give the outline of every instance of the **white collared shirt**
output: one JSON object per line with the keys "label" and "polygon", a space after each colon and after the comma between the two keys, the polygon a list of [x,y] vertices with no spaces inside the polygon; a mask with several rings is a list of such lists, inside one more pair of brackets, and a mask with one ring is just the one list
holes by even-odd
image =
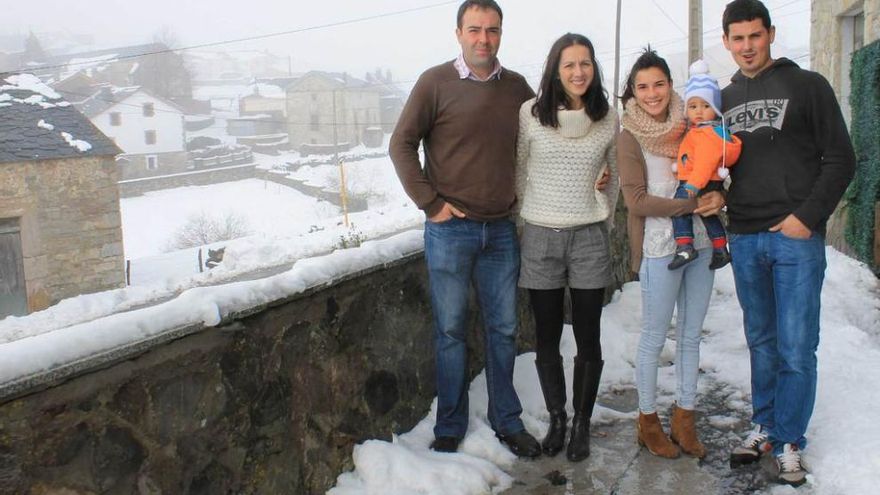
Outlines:
{"label": "white collared shirt", "polygon": [[496,59],[495,65],[493,70],[487,78],[483,79],[474,73],[468,66],[465,61],[462,53],[460,53],[453,63],[461,79],[470,79],[476,81],[483,82],[500,78],[502,67],[499,61]]}

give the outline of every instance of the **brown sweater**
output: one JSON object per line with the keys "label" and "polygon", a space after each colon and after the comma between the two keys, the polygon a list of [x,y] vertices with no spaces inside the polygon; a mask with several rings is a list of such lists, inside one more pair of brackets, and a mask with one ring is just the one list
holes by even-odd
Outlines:
{"label": "brown sweater", "polygon": [[[468,218],[485,221],[508,217],[515,202],[515,158],[519,108],[522,103],[535,95],[522,76],[503,68],[499,78],[484,82],[460,78],[451,61],[425,71],[415,85],[403,110],[390,141],[389,152],[404,189],[418,207],[431,216],[438,212],[445,201],[464,211]],[[425,162],[423,171],[418,150],[424,140]]]}
{"label": "brown sweater", "polygon": [[617,147],[617,162],[620,178],[621,191],[628,210],[627,228],[630,245],[630,251],[631,271],[638,273],[641,264],[646,217],[667,217],[691,214],[696,207],[696,199],[679,199],[665,198],[649,195],[647,188],[647,165],[641,148],[635,137],[625,128],[618,136]]}

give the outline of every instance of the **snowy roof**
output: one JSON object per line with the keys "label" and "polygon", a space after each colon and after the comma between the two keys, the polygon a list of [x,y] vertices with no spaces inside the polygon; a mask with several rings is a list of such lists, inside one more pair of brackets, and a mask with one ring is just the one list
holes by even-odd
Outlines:
{"label": "snowy roof", "polygon": [[99,114],[132,95],[140,89],[138,86],[121,88],[110,86],[102,88],[81,102],[76,103],[76,107],[85,115],[90,118]]}
{"label": "snowy roof", "polygon": [[0,79],[0,163],[73,157],[115,155],[121,153],[120,149],[107,137],[91,124],[89,120],[56,92],[41,82],[36,76],[29,74],[1,74]]}
{"label": "snowy roof", "polygon": [[182,113],[186,112],[173,102],[156,96],[141,86],[119,87],[108,85],[102,87],[92,95],[80,102],[75,103],[76,107],[89,118],[93,118],[127,99],[138,92],[146,94],[152,98],[180,111]]}
{"label": "snowy roof", "polygon": [[[304,80],[310,77],[319,77],[328,79],[338,85],[347,88],[359,88],[370,89],[374,87],[372,84],[343,72],[330,72],[314,70],[315,71],[310,71],[303,75],[299,80]],[[290,86],[294,86],[299,81],[294,81]]]}

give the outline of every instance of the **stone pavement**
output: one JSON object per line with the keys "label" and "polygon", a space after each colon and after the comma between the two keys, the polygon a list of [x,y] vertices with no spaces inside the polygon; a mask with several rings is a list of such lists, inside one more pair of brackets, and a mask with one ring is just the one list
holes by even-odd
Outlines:
{"label": "stone pavement", "polygon": [[[579,463],[568,462],[563,452],[552,458],[543,457],[536,460],[518,460],[509,472],[515,479],[513,487],[503,493],[507,495],[561,495],[612,494],[619,495],[656,494],[714,494],[735,495],[761,492],[777,486],[773,479],[774,464],[770,460],[731,471],[728,465],[729,450],[738,441],[740,433],[748,428],[749,411],[730,410],[725,404],[725,391],[720,387],[712,387],[699,398],[698,431],[708,451],[707,457],[701,461],[686,455],[674,460],[658,458],[636,444],[635,421],[629,418],[592,426],[591,457]],[[621,412],[637,411],[637,394],[632,388],[600,396],[599,404]],[[668,433],[667,413],[661,409],[661,417]],[[809,493],[805,486],[798,491],[799,495]]]}

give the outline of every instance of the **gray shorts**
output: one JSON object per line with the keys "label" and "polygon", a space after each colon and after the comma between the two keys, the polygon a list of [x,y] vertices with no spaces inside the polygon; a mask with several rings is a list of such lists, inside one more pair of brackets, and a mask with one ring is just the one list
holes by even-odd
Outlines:
{"label": "gray shorts", "polygon": [[566,286],[577,289],[594,289],[607,287],[611,280],[611,271],[608,232],[604,222],[564,229],[557,229],[533,225],[528,223],[524,225],[521,241],[521,267],[518,285],[523,288],[548,290],[562,288]]}

